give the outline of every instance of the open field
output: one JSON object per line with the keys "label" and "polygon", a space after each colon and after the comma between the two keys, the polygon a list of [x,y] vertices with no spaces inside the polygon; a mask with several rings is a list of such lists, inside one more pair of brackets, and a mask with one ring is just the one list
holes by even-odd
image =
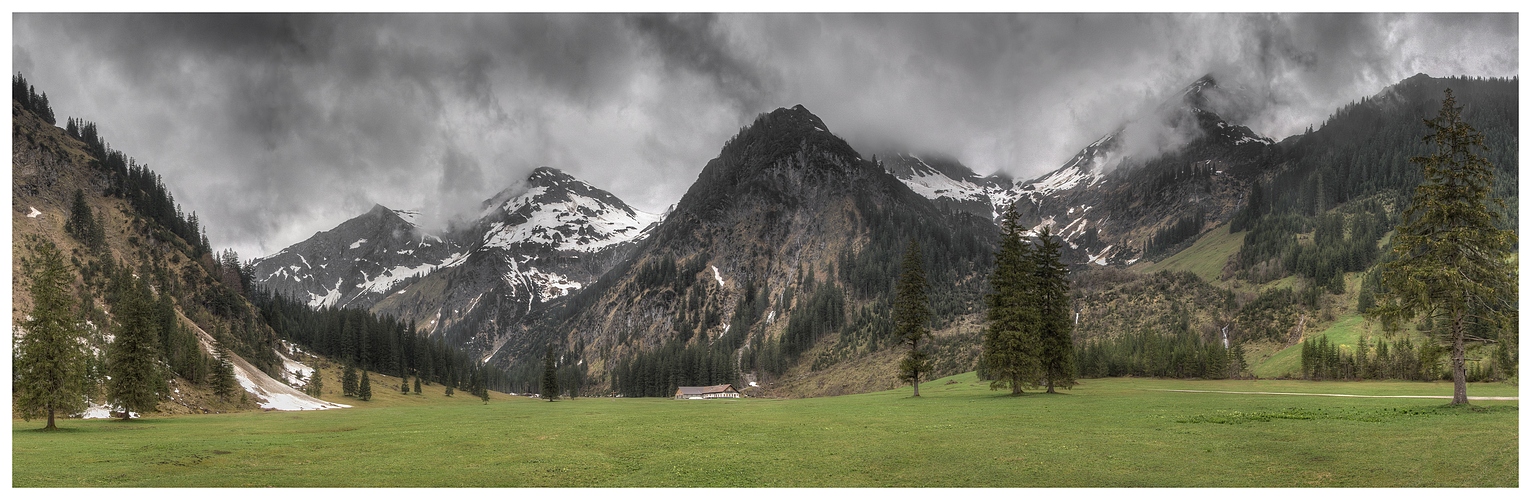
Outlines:
{"label": "open field", "polygon": [[[1518,401],[1482,401],[1466,409],[1445,408],[1439,400],[1350,398],[1165,392],[1169,389],[1404,395],[1448,395],[1448,383],[1257,381],[1187,381],[1140,379],[1087,379],[1066,394],[1011,397],[990,390],[970,373],[924,384],[921,399],[908,398],[909,389],[838,397],[791,400],[675,401],[664,399],[582,399],[552,403],[500,395],[486,405],[460,397],[434,404],[406,404],[308,412],[267,412],[152,418],[127,423],[97,420],[61,422],[67,432],[38,433],[41,422],[13,421],[13,484],[18,487],[191,486],[960,486],[1018,487],[1037,486],[1376,486],[1518,486]],[[1472,384],[1471,396],[1517,396],[1517,387],[1503,384]]]}

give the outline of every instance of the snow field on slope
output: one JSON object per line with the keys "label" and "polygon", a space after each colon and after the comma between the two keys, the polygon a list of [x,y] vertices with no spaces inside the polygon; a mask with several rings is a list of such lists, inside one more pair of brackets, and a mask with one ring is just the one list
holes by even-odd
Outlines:
{"label": "snow field on slope", "polygon": [[299,380],[309,380],[315,369],[300,362],[293,360],[278,352],[277,354],[283,364],[283,382],[291,386],[297,384]]}
{"label": "snow field on slope", "polygon": [[956,200],[966,200],[981,201],[984,196],[984,188],[965,180],[953,179],[930,167],[917,157],[910,157],[926,167],[928,174],[916,171],[914,175],[907,179],[899,178],[902,182],[912,190],[926,198],[933,200],[942,197],[950,198]]}
{"label": "snow field on slope", "polygon": [[361,289],[365,292],[378,293],[384,293],[393,288],[397,283],[413,277],[418,274],[431,272],[435,269],[441,269],[451,267],[461,263],[464,257],[462,252],[452,254],[439,262],[428,262],[413,266],[398,266],[380,273],[378,277],[367,279],[355,285],[355,288]]}

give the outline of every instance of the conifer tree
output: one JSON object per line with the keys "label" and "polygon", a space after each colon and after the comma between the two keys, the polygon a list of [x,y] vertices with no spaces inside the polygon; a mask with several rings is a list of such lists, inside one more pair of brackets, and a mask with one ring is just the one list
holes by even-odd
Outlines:
{"label": "conifer tree", "polygon": [[417,375],[414,381],[414,385],[413,389],[415,394],[421,394],[421,378]]}
{"label": "conifer tree", "polygon": [[409,394],[409,385],[408,376],[406,375],[401,377],[401,387],[400,385],[401,394]]}
{"label": "conifer tree", "polygon": [[118,327],[112,343],[108,348],[106,366],[108,376],[107,387],[107,400],[123,409],[123,420],[128,420],[133,412],[146,413],[154,410],[161,395],[164,391],[165,381],[160,369],[160,358],[157,347],[160,341],[149,289],[143,281],[130,277],[126,288],[113,311]]}
{"label": "conifer tree", "polygon": [[446,397],[452,397],[454,393],[454,389],[452,385],[448,384],[444,384],[445,388],[444,393]]}
{"label": "conifer tree", "polygon": [[1058,239],[1051,234],[1049,228],[1044,228],[1039,235],[1039,243],[1032,255],[1034,260],[1035,284],[1034,294],[1039,314],[1037,326],[1039,331],[1037,350],[1047,393],[1055,393],[1055,387],[1071,388],[1074,384],[1075,358],[1072,337],[1072,329],[1068,269],[1061,261],[1061,246]]}
{"label": "conifer tree", "polygon": [[922,351],[920,343],[928,335],[931,312],[929,300],[926,293],[926,279],[923,267],[923,258],[917,241],[911,238],[901,266],[902,270],[897,286],[894,304],[895,337],[908,347],[908,351],[900,363],[900,379],[913,383],[913,397],[919,397],[919,382],[921,374],[930,371],[929,355]]}
{"label": "conifer tree", "polygon": [[342,377],[342,395],[347,396],[356,397],[359,393],[359,380],[358,375],[353,365],[347,364],[344,369]]}
{"label": "conifer tree", "polygon": [[322,373],[319,369],[315,368],[305,386],[305,393],[317,398],[322,397],[323,380]]}
{"label": "conifer tree", "polygon": [[1448,88],[1437,118],[1424,120],[1431,133],[1423,139],[1436,148],[1434,154],[1410,159],[1422,166],[1425,180],[1416,188],[1410,205],[1405,209],[1394,240],[1394,260],[1383,264],[1380,270],[1381,284],[1376,307],[1367,315],[1381,319],[1387,330],[1397,330],[1402,323],[1423,316],[1420,327],[1449,349],[1454,388],[1452,405],[1467,405],[1465,355],[1467,344],[1496,340],[1471,334],[1475,326],[1485,325],[1512,335],[1517,309],[1516,269],[1508,262],[1516,237],[1515,232],[1497,228],[1501,214],[1487,206],[1491,202],[1502,208],[1503,201],[1491,197],[1494,175],[1493,167],[1480,151],[1486,150],[1483,135],[1462,120],[1461,110]]}
{"label": "conifer tree", "polygon": [[215,395],[226,400],[233,394],[236,383],[232,364],[229,357],[229,352],[222,340],[215,340],[214,345],[216,356],[216,362],[209,376],[209,383],[212,387]]}
{"label": "conifer tree", "polygon": [[72,276],[57,249],[48,241],[37,246],[37,256],[34,261],[25,263],[28,271],[33,307],[29,318],[21,322],[21,335],[17,342],[13,368],[17,407],[27,420],[45,413],[48,421],[43,430],[56,430],[55,413],[60,412],[67,414],[83,410],[85,406],[86,353],[80,341],[84,331],[69,293]]}
{"label": "conifer tree", "polygon": [[1024,229],[1020,226],[1018,213],[1012,204],[1006,211],[1001,224],[1001,243],[995,259],[995,268],[990,278],[991,292],[986,296],[988,325],[983,344],[983,360],[993,378],[991,389],[1009,387],[1013,394],[1023,394],[1023,387],[1033,386],[1040,375],[1041,369],[1037,354],[1037,326],[1039,315],[1032,296],[1034,276],[1030,245],[1023,239]]}
{"label": "conifer tree", "polygon": [[368,372],[364,370],[361,376],[359,387],[357,393],[358,398],[364,401],[369,401],[372,395]]}
{"label": "conifer tree", "polygon": [[544,359],[544,366],[543,375],[541,383],[541,395],[550,402],[556,398],[558,394],[558,386],[554,355],[551,345],[547,350]]}
{"label": "conifer tree", "polygon": [[100,227],[92,210],[86,202],[82,190],[76,189],[73,195],[69,217],[66,221],[64,228],[65,232],[86,247],[93,250],[98,249],[103,242]]}

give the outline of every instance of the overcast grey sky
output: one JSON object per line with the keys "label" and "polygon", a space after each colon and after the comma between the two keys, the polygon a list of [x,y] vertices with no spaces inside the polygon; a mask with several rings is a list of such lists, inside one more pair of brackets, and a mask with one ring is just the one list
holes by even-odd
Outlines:
{"label": "overcast grey sky", "polygon": [[478,15],[301,15],[13,14],[13,67],[49,96],[56,115],[95,120],[111,144],[162,174],[185,210],[198,212],[215,247],[235,249],[245,258],[267,255],[380,204],[426,210],[426,219],[438,222],[469,209],[543,165],[559,168],[619,196],[639,209],[658,212],[677,201],[726,140],[761,112],[802,103],[858,148],[887,143],[953,155],[981,174],[1001,172],[1026,180],[1058,167],[1081,148],[1208,72],[1256,97],[1245,125],[1278,139],[1320,123],[1335,108],[1414,74],[1518,76],[1517,15],[1223,15],[1145,14],[688,15],[540,14]]}

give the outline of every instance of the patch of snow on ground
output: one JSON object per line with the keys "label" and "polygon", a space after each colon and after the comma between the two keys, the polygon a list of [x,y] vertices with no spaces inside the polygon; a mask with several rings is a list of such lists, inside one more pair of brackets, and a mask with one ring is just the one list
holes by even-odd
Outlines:
{"label": "patch of snow on ground", "polygon": [[924,175],[918,172],[909,178],[899,178],[902,182],[912,190],[928,199],[936,199],[942,197],[950,198],[956,200],[983,200],[983,188],[966,180],[953,179],[938,172],[933,172],[929,175]]}
{"label": "patch of snow on ground", "polygon": [[421,213],[417,210],[393,210],[393,212],[406,222],[414,226],[418,226],[418,221]]}
{"label": "patch of snow on ground", "polygon": [[[107,407],[93,404],[81,415],[81,419],[105,419],[114,418],[111,414],[112,409]],[[139,414],[135,412],[130,412],[130,418],[139,418]]]}
{"label": "patch of snow on ground", "polygon": [[344,278],[339,278],[334,288],[330,289],[326,294],[320,295],[309,292],[310,300],[308,304],[311,308],[319,308],[333,305],[338,302],[341,297],[340,288]]}
{"label": "patch of snow on ground", "polygon": [[462,254],[458,253],[450,256],[440,262],[433,263],[429,262],[419,264],[415,266],[397,266],[381,273],[376,277],[357,284],[356,288],[362,289],[366,292],[384,293],[391,289],[400,282],[413,277],[417,274],[427,274],[438,268],[451,267],[462,262]]}
{"label": "patch of snow on ground", "polygon": [[1106,248],[1102,249],[1100,253],[1088,256],[1088,262],[1103,266],[1109,265],[1106,257],[1114,246],[1109,244]]}
{"label": "patch of snow on ground", "polygon": [[[1024,234],[1024,236],[1035,236],[1039,234],[1043,228],[1050,227],[1055,227],[1056,224],[1054,216],[1049,215]],[[1057,232],[1053,233],[1057,235]]]}
{"label": "patch of snow on ground", "polygon": [[714,273],[715,278],[721,287],[725,286],[724,280],[721,276],[716,265],[711,266]]}
{"label": "patch of snow on ground", "polygon": [[1234,145],[1239,145],[1244,144],[1250,142],[1258,142],[1269,145],[1274,143],[1271,139],[1260,137],[1256,137],[1246,136],[1241,138],[1234,142]]}
{"label": "patch of snow on ground", "polygon": [[1056,172],[1029,186],[1033,190],[1044,195],[1058,191],[1070,189],[1087,180],[1095,180],[1096,176],[1085,172],[1075,165]]}
{"label": "patch of snow on ground", "polygon": [[34,207],[29,206],[30,212],[27,216],[29,218],[35,218],[43,214]]}
{"label": "patch of snow on ground", "polygon": [[280,383],[262,373],[256,372],[265,383],[258,384],[252,380],[251,368],[241,359],[236,359],[234,366],[234,374],[241,387],[260,401],[260,408],[287,411],[314,410],[351,407],[347,405],[319,400]]}
{"label": "patch of snow on ground", "polygon": [[565,296],[583,287],[582,283],[570,280],[566,276],[551,272],[545,272],[530,266],[524,274],[529,280],[540,288],[541,302],[546,302],[553,298]]}
{"label": "patch of snow on ground", "polygon": [[1131,265],[1136,262],[1140,260],[1140,258],[1134,258],[1126,261],[1125,262],[1126,265]]}
{"label": "patch of snow on ground", "polygon": [[367,239],[360,239],[357,241],[352,243],[349,247],[351,249],[356,249],[360,247],[360,246],[368,241]]}
{"label": "patch of snow on ground", "polygon": [[315,369],[300,362],[288,358],[280,352],[276,352],[283,364],[284,376],[282,381],[291,386],[295,386],[298,379],[309,380]]}

